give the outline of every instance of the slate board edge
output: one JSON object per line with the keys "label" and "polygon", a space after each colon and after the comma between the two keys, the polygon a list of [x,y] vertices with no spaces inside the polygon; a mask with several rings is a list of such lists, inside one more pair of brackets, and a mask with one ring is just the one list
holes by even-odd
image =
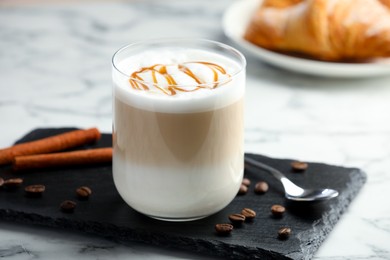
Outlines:
{"label": "slate board edge", "polygon": [[[307,164],[320,164],[326,166],[339,167],[354,170],[350,173],[351,181],[347,184],[348,188],[346,193],[345,191],[339,195],[337,205],[333,205],[330,212],[324,214],[321,222],[313,223],[312,229],[304,232],[299,233],[296,237],[301,241],[301,251],[292,252],[285,256],[289,259],[312,259],[314,255],[318,249],[325,240],[327,236],[333,229],[354,198],[358,193],[366,182],[367,180],[367,174],[359,168],[351,168],[338,165],[332,165],[324,163],[318,162],[312,162],[308,161]],[[260,156],[265,157],[275,160],[286,161],[293,161],[296,159],[286,158],[277,158],[269,157],[262,155]],[[315,232],[319,233],[319,239],[311,240],[309,234]],[[327,229],[319,230],[315,227],[320,224],[324,224],[323,225],[328,227]],[[246,156],[255,156],[258,154],[250,153],[245,153]],[[305,247],[302,245],[306,245],[310,243],[314,245],[310,248],[311,247]],[[355,183],[355,186],[350,184]]]}
{"label": "slate board edge", "polygon": [[38,225],[57,229],[70,230],[88,234],[94,235],[126,245],[129,242],[138,242],[151,245],[160,246],[168,249],[173,248],[208,255],[220,256],[225,258],[236,259],[292,259],[276,252],[265,250],[261,248],[246,247],[224,243],[216,240],[209,241],[201,239],[195,239],[196,243],[194,243],[194,239],[146,231],[143,233],[128,229],[120,228],[111,224],[100,223],[92,221],[78,221],[65,218],[60,218],[54,219],[49,217],[45,217],[34,213],[21,212],[7,209],[0,209],[0,219],[12,222],[37,226]]}
{"label": "slate board edge", "polygon": [[[351,172],[351,181],[347,184],[349,187],[348,192],[345,192],[339,195],[339,202],[337,205],[333,205],[330,212],[327,212],[322,218],[324,226],[329,228],[317,231],[316,226],[321,223],[313,223],[313,229],[298,234],[297,237],[301,242],[301,245],[305,245],[308,243],[314,243],[314,247],[305,247],[301,246],[302,254],[300,259],[311,259],[322,243],[323,243],[327,236],[333,229],[336,224],[348,207],[353,199],[357,194],[365,183],[367,179],[367,174],[363,171],[359,169],[355,169],[355,171]],[[308,239],[308,234],[311,232],[320,232],[319,236],[320,238],[316,240],[312,240]],[[289,257],[296,259],[297,255],[293,254],[290,254]],[[356,183],[353,189],[351,183]]]}

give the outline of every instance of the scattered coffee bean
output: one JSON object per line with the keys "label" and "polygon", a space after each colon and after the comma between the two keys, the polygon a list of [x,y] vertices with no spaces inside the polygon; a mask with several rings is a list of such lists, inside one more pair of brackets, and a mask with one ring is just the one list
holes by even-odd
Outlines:
{"label": "scattered coffee bean", "polygon": [[251,181],[247,178],[243,178],[242,183],[244,185],[248,187],[249,185],[250,187]]}
{"label": "scattered coffee bean", "polygon": [[305,171],[308,167],[308,164],[304,162],[296,161],[295,161],[291,163],[292,170],[296,172],[301,172]]}
{"label": "scattered coffee bean", "polygon": [[60,208],[63,212],[68,213],[72,213],[74,210],[77,204],[73,201],[69,200],[66,200],[61,203]]}
{"label": "scattered coffee bean", "polygon": [[0,177],[0,187],[2,187],[4,183],[4,179]]}
{"label": "scattered coffee bean", "polygon": [[287,227],[283,227],[279,229],[278,234],[278,238],[282,240],[284,240],[288,239],[291,233],[291,228]]}
{"label": "scattered coffee bean", "polygon": [[25,188],[26,196],[34,197],[38,197],[42,195],[42,194],[45,190],[45,186],[43,185],[37,184],[39,185],[30,185],[26,187]]}
{"label": "scattered coffee bean", "polygon": [[271,214],[272,212],[273,216],[278,217],[282,217],[285,211],[285,207],[284,207],[280,205],[273,205],[271,208]]}
{"label": "scattered coffee bean", "polygon": [[231,221],[233,225],[240,225],[245,221],[246,217],[244,215],[240,214],[230,214],[232,215],[228,215],[230,216],[228,217],[230,221]]}
{"label": "scattered coffee bean", "polygon": [[83,186],[81,187],[80,187],[76,190],[76,194],[79,199],[85,200],[89,198],[89,197],[92,193],[91,189],[89,187]]}
{"label": "scattered coffee bean", "polygon": [[258,194],[263,194],[267,192],[269,188],[268,184],[266,182],[262,181],[257,183],[256,183],[254,192]]}
{"label": "scattered coffee bean", "polygon": [[241,212],[242,215],[246,217],[244,218],[247,220],[253,220],[256,216],[256,212],[253,210],[249,208],[244,208]]}
{"label": "scattered coffee bean", "polygon": [[243,184],[242,183],[238,192],[238,195],[243,195],[247,193],[248,189],[249,188],[245,185]]}
{"label": "scattered coffee bean", "polygon": [[216,224],[215,227],[216,232],[220,235],[227,235],[231,233],[233,229],[233,225],[229,224]]}
{"label": "scattered coffee bean", "polygon": [[18,187],[23,183],[23,179],[19,178],[11,178],[13,179],[8,179],[4,181],[3,186],[9,189],[14,189]]}

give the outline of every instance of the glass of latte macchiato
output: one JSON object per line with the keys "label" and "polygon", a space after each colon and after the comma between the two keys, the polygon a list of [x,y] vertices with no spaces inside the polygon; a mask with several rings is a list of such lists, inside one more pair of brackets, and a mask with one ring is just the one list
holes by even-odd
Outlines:
{"label": "glass of latte macchiato", "polygon": [[185,221],[203,218],[220,210],[229,204],[237,194],[243,177],[244,165],[244,126],[245,58],[240,52],[224,44],[206,40],[182,39],[157,40],[132,44],[125,47],[116,52],[112,60],[113,64],[113,176],[117,190],[126,203],[137,211],[153,218],[172,221]]}

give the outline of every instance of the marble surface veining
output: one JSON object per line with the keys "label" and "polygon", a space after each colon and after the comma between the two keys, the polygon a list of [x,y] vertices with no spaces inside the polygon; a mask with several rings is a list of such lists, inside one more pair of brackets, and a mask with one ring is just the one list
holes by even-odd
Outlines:
{"label": "marble surface veining", "polygon": [[[97,126],[103,131],[111,132],[111,56],[119,47],[134,41],[160,37],[187,37],[206,38],[232,44],[223,34],[221,27],[221,17],[225,8],[233,1],[221,0],[173,0],[167,1],[103,2],[41,4],[13,7],[0,7],[0,147],[8,146],[25,133],[37,127],[54,127],[71,126],[84,127]],[[245,142],[246,151],[282,158],[295,158],[307,161],[316,161],[361,168],[368,173],[368,181],[316,254],[314,259],[390,259],[390,205],[387,193],[390,183],[390,77],[381,77],[361,79],[330,79],[296,74],[271,67],[247,55],[248,59]],[[6,259],[208,259],[188,252],[172,251],[133,243],[126,246],[99,238],[50,229],[0,222],[0,257]]]}

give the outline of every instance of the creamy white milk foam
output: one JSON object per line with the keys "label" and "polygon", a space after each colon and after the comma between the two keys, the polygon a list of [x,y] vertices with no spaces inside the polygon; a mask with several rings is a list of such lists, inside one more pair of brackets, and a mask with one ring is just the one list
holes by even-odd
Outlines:
{"label": "creamy white milk foam", "polygon": [[[129,78],[122,75],[114,75],[114,82],[116,85],[116,96],[126,103],[128,103],[135,107],[151,111],[181,113],[205,111],[225,106],[238,100],[244,95],[244,86],[236,87],[238,80],[234,80],[236,84],[225,84],[215,89],[206,88],[192,92],[177,92],[178,94],[173,97],[165,95],[160,91],[155,90],[151,91],[132,91],[129,82]],[[176,50],[168,50],[167,49],[150,51],[128,58],[118,64],[118,69],[127,75],[144,67],[148,67],[157,64],[181,64],[186,62],[203,61],[211,61],[217,64],[223,64],[223,66],[230,75],[239,69],[237,63],[222,56],[207,51],[182,49]],[[200,65],[198,75],[205,75],[204,77],[207,82],[212,83],[211,70]],[[189,84],[188,80],[178,81],[194,87],[193,81]],[[150,81],[150,76],[146,76],[145,79]],[[221,82],[228,80],[225,76]],[[161,80],[160,82],[166,83]]]}
{"label": "creamy white milk foam", "polygon": [[[241,73],[238,62],[218,54],[198,49],[179,48],[175,49],[157,48],[128,57],[115,65],[119,72],[113,73],[114,89],[114,109],[113,142],[114,148],[113,171],[115,184],[122,198],[134,209],[149,216],[167,220],[187,220],[199,218],[215,213],[227,205],[236,195],[242,180],[243,172],[243,102],[245,79],[245,72]],[[172,79],[176,83],[175,88],[169,88]],[[132,81],[130,77],[136,75],[136,79]]]}

